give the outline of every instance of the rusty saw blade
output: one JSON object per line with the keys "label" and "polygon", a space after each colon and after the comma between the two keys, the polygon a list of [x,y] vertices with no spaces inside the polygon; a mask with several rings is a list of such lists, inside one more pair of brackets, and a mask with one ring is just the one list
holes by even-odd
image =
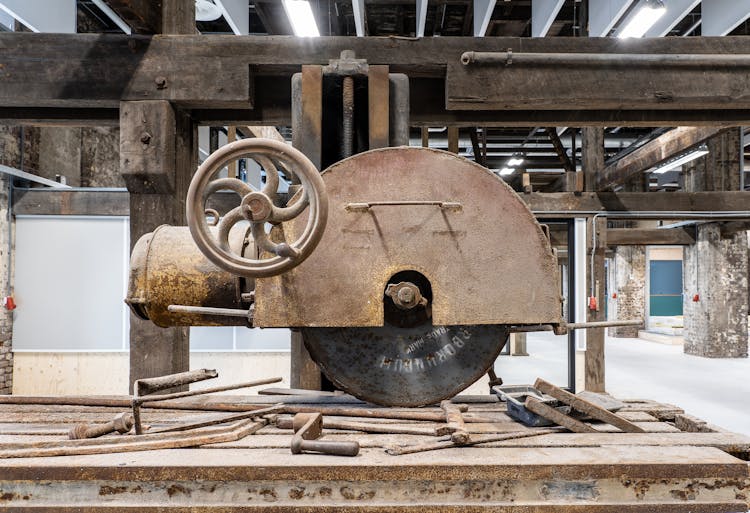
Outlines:
{"label": "rusty saw blade", "polygon": [[492,365],[508,338],[507,327],[500,325],[445,326],[423,325],[409,328],[386,325],[382,327],[306,328],[302,330],[305,344],[311,356],[325,374],[336,386],[362,400],[386,406],[419,406],[433,404],[454,396],[480,378]]}

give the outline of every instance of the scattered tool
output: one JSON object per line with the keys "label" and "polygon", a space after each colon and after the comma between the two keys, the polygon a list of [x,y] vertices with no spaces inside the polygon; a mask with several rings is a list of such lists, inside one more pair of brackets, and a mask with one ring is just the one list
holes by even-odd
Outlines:
{"label": "scattered tool", "polygon": [[229,423],[247,419],[258,418],[267,415],[278,413],[283,411],[284,405],[280,403],[270,407],[223,417],[194,423],[181,424],[149,432],[150,434],[157,433],[164,433],[181,431],[185,431]]}
{"label": "scattered tool", "polygon": [[128,433],[132,428],[134,423],[132,414],[128,412],[124,412],[119,414],[111,421],[104,424],[97,425],[79,424],[73,427],[69,433],[69,440],[97,438],[115,432],[122,434]]}
{"label": "scattered tool", "polygon": [[282,381],[281,377],[272,378],[230,385],[213,387],[200,390],[180,392],[143,397],[138,394],[144,389],[150,393],[180,385],[212,378],[218,376],[217,372],[204,369],[197,371],[192,371],[159,377],[137,380],[134,384],[134,390],[136,394],[131,400],[136,435],[144,434],[139,411],[144,403],[162,401],[208,394],[257,386]]}
{"label": "scattered tool", "polygon": [[524,407],[531,412],[571,431],[577,433],[597,433],[597,430],[540,400],[531,396],[527,396]]}
{"label": "scattered tool", "polygon": [[512,432],[495,435],[476,437],[472,437],[469,441],[462,445],[457,444],[451,439],[447,437],[441,440],[424,444],[420,444],[401,446],[393,446],[386,449],[386,453],[393,455],[401,455],[464,446],[472,446],[487,443],[539,436],[559,432],[554,429],[544,429],[546,430]]}
{"label": "scattered tool", "polygon": [[445,400],[440,403],[441,409],[445,412],[446,420],[448,427],[451,431],[451,440],[458,445],[466,445],[470,440],[470,435],[466,429],[463,417],[459,408],[449,400]]}
{"label": "scattered tool", "polygon": [[535,381],[535,388],[539,389],[540,391],[553,397],[561,402],[570,406],[574,409],[590,416],[591,417],[616,427],[625,432],[634,433],[643,433],[645,430],[625,419],[593,403],[575,395],[540,378]]}
{"label": "scattered tool", "polygon": [[323,416],[319,413],[299,413],[294,416],[293,421],[293,428],[295,433],[292,439],[291,446],[291,450],[292,454],[299,454],[305,452],[313,452],[331,455],[348,456],[356,456],[359,452],[360,447],[358,443],[354,441],[324,441],[316,440],[322,435],[323,421]]}
{"label": "scattered tool", "polygon": [[[451,433],[451,429],[447,426],[440,426],[436,428],[413,426],[405,426],[389,424],[370,424],[346,421],[338,421],[324,417],[322,427],[326,429],[330,429],[354,431],[358,431],[366,433],[391,434],[402,434],[428,436],[443,436]],[[276,427],[280,429],[293,429],[293,418],[282,418],[277,420]]]}

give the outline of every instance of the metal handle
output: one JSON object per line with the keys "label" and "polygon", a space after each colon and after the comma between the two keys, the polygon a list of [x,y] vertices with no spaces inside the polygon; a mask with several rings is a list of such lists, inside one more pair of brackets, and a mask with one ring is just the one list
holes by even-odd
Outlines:
{"label": "metal handle", "polygon": [[313,452],[331,455],[342,456],[357,456],[360,449],[359,443],[355,441],[332,441],[310,440],[302,440],[300,436],[300,442],[297,446],[299,452],[294,452],[295,447],[293,443],[293,453],[298,454],[301,452]]}
{"label": "metal handle", "polygon": [[444,210],[460,211],[462,208],[462,204],[457,202],[438,201],[434,200],[414,201],[403,200],[401,201],[383,201],[367,202],[349,203],[345,205],[345,210],[350,212],[361,211],[367,211],[376,206],[411,206],[434,205]]}

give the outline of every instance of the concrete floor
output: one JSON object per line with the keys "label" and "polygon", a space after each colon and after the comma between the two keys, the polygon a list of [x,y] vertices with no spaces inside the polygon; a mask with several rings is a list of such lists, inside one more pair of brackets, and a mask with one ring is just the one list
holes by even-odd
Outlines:
{"label": "concrete floor", "polygon": [[[750,359],[711,359],[685,355],[682,346],[666,345],[639,339],[606,337],[606,390],[617,398],[636,398],[651,399],[679,406],[689,413],[731,431],[750,435]],[[497,374],[508,384],[532,384],[538,376],[560,385],[567,385],[567,337],[554,337],[550,332],[528,333],[527,347],[530,356],[501,356],[495,366]]]}

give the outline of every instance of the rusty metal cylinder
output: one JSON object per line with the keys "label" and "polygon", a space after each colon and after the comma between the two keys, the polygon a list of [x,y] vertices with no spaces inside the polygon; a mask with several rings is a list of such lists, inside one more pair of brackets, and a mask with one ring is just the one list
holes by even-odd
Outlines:
{"label": "rusty metal cylinder", "polygon": [[[134,313],[141,318],[150,320],[160,327],[183,326],[226,326],[237,325],[248,326],[247,318],[229,317],[199,313],[169,312],[169,305],[180,305],[235,309],[247,309],[250,305],[242,299],[242,294],[254,291],[254,280],[235,276],[219,268],[208,260],[195,244],[188,228],[163,225],[145,235],[136,243],[131,256],[131,268],[126,302]],[[254,259],[256,250],[246,226],[237,225],[229,234],[230,249],[237,254]]]}

